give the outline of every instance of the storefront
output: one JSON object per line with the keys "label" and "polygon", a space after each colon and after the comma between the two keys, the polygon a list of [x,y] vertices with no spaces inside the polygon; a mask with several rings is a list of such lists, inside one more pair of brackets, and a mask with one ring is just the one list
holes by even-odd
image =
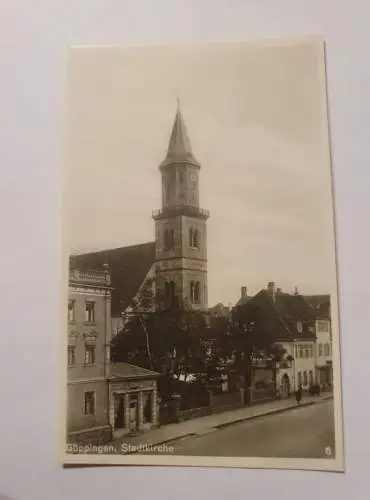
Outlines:
{"label": "storefront", "polygon": [[112,427],[114,438],[127,434],[136,434],[158,426],[157,379],[159,374],[155,372],[136,366],[125,363],[117,363],[111,365],[108,381],[109,385],[109,422]]}

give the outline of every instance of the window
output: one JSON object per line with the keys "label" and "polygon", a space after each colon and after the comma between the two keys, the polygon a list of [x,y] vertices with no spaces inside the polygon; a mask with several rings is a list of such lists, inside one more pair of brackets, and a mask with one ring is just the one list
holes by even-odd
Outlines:
{"label": "window", "polygon": [[303,385],[306,386],[307,384],[307,373],[305,370],[303,373]]}
{"label": "window", "polygon": [[75,346],[68,346],[68,366],[71,366],[75,365]]}
{"label": "window", "polygon": [[303,330],[302,322],[300,321],[298,321],[297,324],[297,329],[298,333],[300,333],[301,334]]}
{"label": "window", "polygon": [[323,344],[321,343],[319,343],[319,357],[322,357],[323,355]]}
{"label": "window", "polygon": [[313,385],[314,381],[313,380],[313,372],[311,369],[309,372],[309,385]]}
{"label": "window", "polygon": [[302,385],[302,376],[301,372],[298,372],[297,383],[298,381],[298,387]]}
{"label": "window", "polygon": [[295,354],[295,358],[298,358],[298,346],[296,345],[293,347],[295,348],[294,353]]}
{"label": "window", "polygon": [[71,321],[75,321],[75,301],[73,300],[69,300],[68,305],[68,320]]}
{"label": "window", "polygon": [[86,391],[84,395],[84,411],[85,415],[94,415],[95,413],[95,395],[94,391]]}
{"label": "window", "polygon": [[328,321],[319,320],[318,323],[318,331],[328,333],[329,331],[329,325]]}
{"label": "window", "polygon": [[93,302],[87,302],[85,306],[85,321],[89,323],[91,323],[95,322],[95,303]]}
{"label": "window", "polygon": [[175,296],[175,283],[172,281],[165,283],[165,292],[166,302],[170,304],[173,304]]}
{"label": "window", "polygon": [[326,357],[330,356],[330,344],[328,343],[327,342],[324,346],[324,356]]}
{"label": "window", "polygon": [[87,365],[96,363],[95,362],[95,346],[93,345],[86,345],[85,350],[85,364]]}
{"label": "window", "polygon": [[170,250],[174,248],[175,244],[174,233],[174,231],[175,230],[166,228],[164,232],[164,246],[166,250]]}
{"label": "window", "polygon": [[191,302],[195,303],[199,303],[200,301],[200,283],[198,280],[197,282],[191,281],[190,286],[190,294]]}
{"label": "window", "polygon": [[199,231],[196,229],[190,228],[189,231],[189,246],[192,248],[199,248]]}

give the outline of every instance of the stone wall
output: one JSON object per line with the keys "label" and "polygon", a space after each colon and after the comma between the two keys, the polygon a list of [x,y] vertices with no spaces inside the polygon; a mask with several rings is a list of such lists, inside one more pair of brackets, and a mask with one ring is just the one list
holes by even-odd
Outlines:
{"label": "stone wall", "polygon": [[98,446],[112,441],[112,430],[110,426],[104,426],[90,429],[86,429],[81,431],[70,433],[68,434],[67,439],[68,444],[74,444],[94,446]]}

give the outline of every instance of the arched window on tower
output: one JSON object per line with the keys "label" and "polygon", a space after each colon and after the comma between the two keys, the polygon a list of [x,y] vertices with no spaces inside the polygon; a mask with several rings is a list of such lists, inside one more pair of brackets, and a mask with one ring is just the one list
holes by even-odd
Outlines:
{"label": "arched window on tower", "polygon": [[199,234],[197,229],[195,229],[193,233],[193,246],[194,248],[198,248],[199,246]]}
{"label": "arched window on tower", "polygon": [[195,302],[198,303],[200,302],[200,283],[198,280],[195,284]]}
{"label": "arched window on tower", "polygon": [[174,281],[170,281],[165,283],[165,296],[167,305],[173,305],[175,300],[175,285]]}
{"label": "arched window on tower", "polygon": [[175,240],[174,229],[171,229],[170,232],[170,248],[173,249],[174,249],[175,245]]}
{"label": "arched window on tower", "polygon": [[173,249],[175,246],[175,240],[174,233],[174,229],[170,229],[166,228],[164,232],[164,248],[167,250]]}
{"label": "arched window on tower", "polygon": [[195,282],[193,281],[191,281],[190,286],[190,299],[192,303],[195,302]]}
{"label": "arched window on tower", "polygon": [[199,231],[196,229],[190,228],[189,231],[189,246],[192,248],[199,248]]}

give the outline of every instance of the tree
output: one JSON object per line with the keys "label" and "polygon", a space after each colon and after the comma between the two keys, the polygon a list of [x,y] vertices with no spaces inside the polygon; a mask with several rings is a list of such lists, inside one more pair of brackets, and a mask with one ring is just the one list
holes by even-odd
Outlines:
{"label": "tree", "polygon": [[241,376],[244,381],[246,387],[251,386],[252,376],[251,370],[254,358],[271,357],[278,352],[273,334],[266,321],[266,316],[258,303],[251,301],[243,306],[234,308],[231,318],[229,329],[224,338],[224,343],[223,348],[228,355],[234,357],[234,364],[236,372]]}
{"label": "tree", "polygon": [[200,342],[201,333],[206,326],[204,317],[201,313],[194,311],[187,311],[176,307],[150,312],[137,310],[132,312],[129,320],[122,331],[114,339],[112,345],[112,361],[128,361],[141,366],[152,369],[161,373],[170,372],[178,378],[182,375],[186,379],[194,370],[199,363],[199,359],[201,355]]}

